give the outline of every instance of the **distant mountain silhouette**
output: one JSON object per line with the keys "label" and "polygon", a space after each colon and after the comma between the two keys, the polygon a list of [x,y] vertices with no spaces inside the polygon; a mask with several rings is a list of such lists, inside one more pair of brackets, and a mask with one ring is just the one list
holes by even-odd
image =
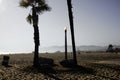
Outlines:
{"label": "distant mountain silhouette", "polygon": [[[106,51],[106,50],[108,46],[100,46],[90,45],[86,46],[88,45],[84,45],[82,46],[76,46],[76,50],[85,51]],[[52,46],[50,47],[46,47],[40,48],[40,51],[43,52],[56,52],[57,51],[64,52],[64,46]],[[72,52],[72,46],[68,46],[68,52]]]}

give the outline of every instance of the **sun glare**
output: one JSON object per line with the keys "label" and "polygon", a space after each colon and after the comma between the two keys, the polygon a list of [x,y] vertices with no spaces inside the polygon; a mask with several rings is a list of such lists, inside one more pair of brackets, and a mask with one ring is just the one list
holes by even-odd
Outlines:
{"label": "sun glare", "polygon": [[0,13],[6,10],[6,8],[4,4],[3,5],[3,0],[0,0]]}
{"label": "sun glare", "polygon": [[2,2],[2,0],[0,0],[0,5]]}

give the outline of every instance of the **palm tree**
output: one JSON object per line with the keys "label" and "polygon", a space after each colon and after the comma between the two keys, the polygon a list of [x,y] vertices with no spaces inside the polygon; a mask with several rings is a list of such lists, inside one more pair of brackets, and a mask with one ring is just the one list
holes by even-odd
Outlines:
{"label": "palm tree", "polygon": [[72,43],[73,55],[73,59],[76,65],[77,65],[76,50],[75,41],[74,35],[74,31],[73,18],[72,7],[71,0],[67,0],[68,10],[69,17],[70,25],[71,33]]}
{"label": "palm tree", "polygon": [[20,6],[24,8],[32,7],[31,8],[30,12],[31,10],[32,12],[33,13],[29,13],[29,14],[26,19],[27,19],[27,21],[31,24],[33,24],[34,32],[34,41],[35,45],[34,56],[33,66],[36,67],[38,67],[39,61],[39,46],[40,44],[39,39],[39,35],[38,20],[38,15],[44,12],[45,11],[50,11],[50,7],[47,5],[45,0],[21,0],[20,2]]}

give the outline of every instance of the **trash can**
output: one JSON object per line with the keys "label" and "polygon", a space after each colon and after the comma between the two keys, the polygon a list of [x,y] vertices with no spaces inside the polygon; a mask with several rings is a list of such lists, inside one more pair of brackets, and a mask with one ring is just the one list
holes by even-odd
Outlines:
{"label": "trash can", "polygon": [[9,62],[10,57],[8,56],[3,56],[3,58],[2,65],[7,67]]}

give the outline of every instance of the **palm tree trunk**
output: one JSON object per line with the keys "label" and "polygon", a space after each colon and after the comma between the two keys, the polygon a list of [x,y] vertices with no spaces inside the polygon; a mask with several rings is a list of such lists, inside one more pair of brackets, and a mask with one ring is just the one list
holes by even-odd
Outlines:
{"label": "palm tree trunk", "polygon": [[73,59],[76,65],[77,65],[76,50],[75,42],[74,33],[74,29],[73,20],[72,7],[71,0],[67,0],[68,9],[69,17],[70,25],[71,33],[72,43],[73,55]]}
{"label": "palm tree trunk", "polygon": [[33,21],[34,35],[34,41],[35,45],[34,58],[33,65],[34,67],[38,67],[39,65],[39,44],[40,46],[39,39],[39,34],[38,21],[38,15],[36,13],[35,7],[33,5],[32,12],[32,16],[33,18],[32,17]]}
{"label": "palm tree trunk", "polygon": [[36,68],[38,66],[39,62],[39,31],[38,26],[34,26],[34,41],[35,45],[34,58],[34,62],[33,64]]}

